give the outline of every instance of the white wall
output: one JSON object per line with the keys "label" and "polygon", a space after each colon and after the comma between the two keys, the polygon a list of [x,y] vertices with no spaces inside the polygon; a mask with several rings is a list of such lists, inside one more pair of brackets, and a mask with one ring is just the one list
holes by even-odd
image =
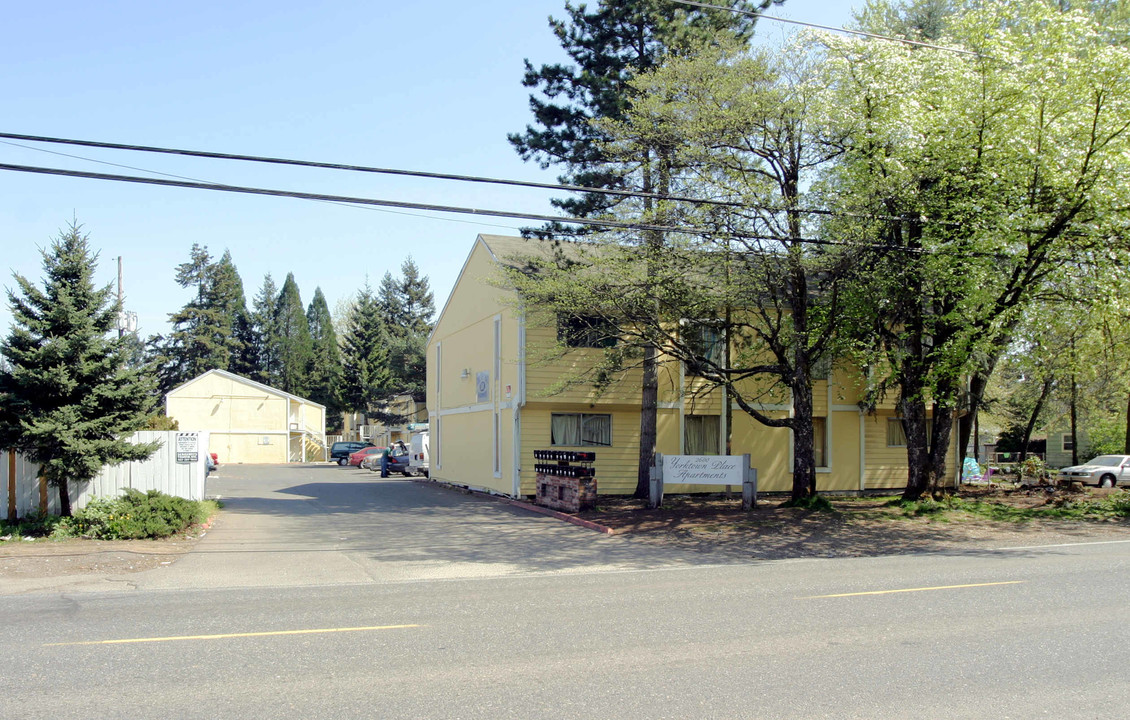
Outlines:
{"label": "white wall", "polygon": [[[132,435],[131,442],[141,443],[159,440],[162,444],[148,460],[104,466],[94,480],[84,483],[69,482],[69,492],[73,510],[81,509],[94,497],[116,497],[126,489],[133,488],[144,492],[152,489],[191,500],[205,500],[206,482],[205,458],[209,450],[209,433],[200,431],[198,457],[195,463],[176,463],[176,437],[179,433],[172,431],[141,431]],[[39,509],[40,495],[37,466],[17,454],[15,460],[15,496],[17,517],[24,517]],[[7,518],[9,507],[10,467],[9,452],[1,452],[0,457],[0,517]],[[48,512],[54,514],[59,513],[58,490],[48,486]]]}

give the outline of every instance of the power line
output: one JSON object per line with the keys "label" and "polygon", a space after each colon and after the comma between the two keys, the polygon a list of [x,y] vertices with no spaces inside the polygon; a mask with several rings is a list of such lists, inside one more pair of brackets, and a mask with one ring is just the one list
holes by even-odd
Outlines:
{"label": "power line", "polygon": [[638,197],[721,206],[741,206],[741,203],[609,188],[600,188],[443,173],[376,167],[315,161],[159,147],[9,133],[0,132],[0,138],[47,143],[176,155],[194,157],[274,164],[422,178],[504,185],[575,192],[595,193],[629,197]]}
{"label": "power line", "polygon": [[980,56],[978,52],[920,42],[902,38],[887,36],[856,30],[832,26],[828,26],[785,18],[765,14],[757,12],[687,0],[672,0],[673,3],[700,8],[719,10],[774,21],[841,33],[858,35],[874,39],[880,39],[920,47],[976,56]]}
{"label": "power line", "polygon": [[[696,204],[758,210],[772,213],[793,212],[804,214],[867,220],[902,221],[903,217],[857,213],[819,208],[789,208],[730,201],[667,195],[640,191],[557,184],[409,170],[383,168],[314,161],[159,147],[0,132],[0,137],[36,142],[176,155],[214,159],[231,160],[370,173],[483,183],[568,191],[608,194],[624,197],[648,198]],[[90,161],[183,179],[195,179],[90,159]],[[935,221],[922,221],[927,224],[953,225],[949,223]]]}
{"label": "power line", "polygon": [[[198,178],[174,174],[77,155],[49,150],[45,148],[39,148],[1,140],[0,143],[14,147],[75,159],[173,178],[214,185],[221,184]],[[446,222],[455,222],[478,226],[500,228],[511,230],[519,229],[512,226],[493,223],[486,223],[414,213],[403,212],[377,207],[330,201],[318,201],[343,207],[368,210],[411,217],[431,219]]]}
{"label": "power line", "polygon": [[[702,228],[660,225],[611,220],[554,216],[503,210],[494,210],[335,195],[209,183],[162,179],[0,163],[0,170],[151,185],[301,199],[370,206],[385,207],[471,215],[584,225],[621,230],[646,230],[704,236],[717,236],[717,232]],[[787,243],[791,242],[814,245],[846,247],[923,255],[939,252],[896,245],[810,238],[788,238],[742,233],[727,233],[730,238]],[[988,254],[966,251],[967,256],[975,256]]]}

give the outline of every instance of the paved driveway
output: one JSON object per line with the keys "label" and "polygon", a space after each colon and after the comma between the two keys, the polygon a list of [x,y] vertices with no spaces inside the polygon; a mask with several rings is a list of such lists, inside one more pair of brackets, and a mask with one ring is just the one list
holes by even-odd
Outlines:
{"label": "paved driveway", "polygon": [[134,586],[144,589],[203,587],[287,586],[344,583],[366,583],[700,565],[714,560],[696,554],[653,546],[622,537],[610,537],[490,499],[463,493],[435,485],[394,478],[383,480],[376,473],[333,465],[224,466],[209,482],[208,494],[222,496],[225,506],[217,523],[192,552],[173,565],[134,576]]}

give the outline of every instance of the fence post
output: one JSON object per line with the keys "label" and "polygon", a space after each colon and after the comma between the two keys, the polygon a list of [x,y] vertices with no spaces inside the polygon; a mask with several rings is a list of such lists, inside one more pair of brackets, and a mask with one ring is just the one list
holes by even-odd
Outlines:
{"label": "fence post", "polygon": [[648,507],[653,509],[661,506],[663,497],[663,475],[662,471],[663,457],[661,453],[654,453],[655,463],[650,470],[649,495],[649,503]]}
{"label": "fence post", "polygon": [[749,511],[756,508],[757,500],[757,468],[750,468],[750,454],[743,454],[743,461],[742,507],[744,511]]}
{"label": "fence post", "polygon": [[7,453],[8,476],[7,485],[7,516],[9,522],[15,523],[17,519],[17,506],[16,497],[17,493],[16,470],[16,453],[15,449],[10,449]]}

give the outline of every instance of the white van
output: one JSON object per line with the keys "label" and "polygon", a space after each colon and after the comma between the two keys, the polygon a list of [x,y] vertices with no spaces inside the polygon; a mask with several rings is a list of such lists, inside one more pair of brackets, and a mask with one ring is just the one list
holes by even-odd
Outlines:
{"label": "white van", "polygon": [[409,469],[413,474],[429,477],[430,453],[430,440],[428,431],[423,431],[412,435],[410,439],[409,458]]}

